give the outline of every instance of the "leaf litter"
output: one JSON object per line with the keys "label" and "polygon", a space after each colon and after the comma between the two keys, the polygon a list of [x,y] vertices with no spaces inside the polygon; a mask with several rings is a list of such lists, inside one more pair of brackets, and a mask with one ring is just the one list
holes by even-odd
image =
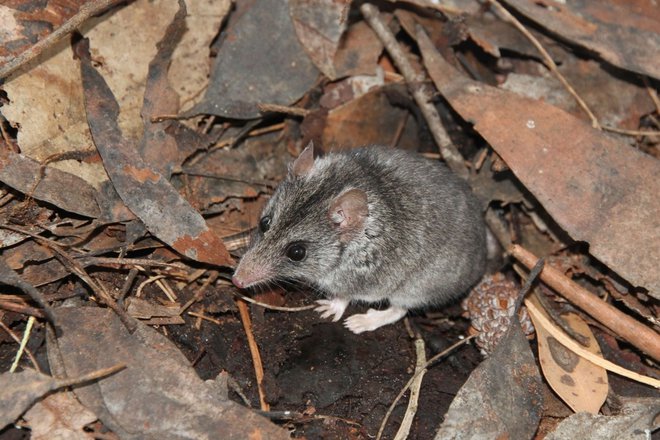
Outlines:
{"label": "leaf litter", "polygon": [[[0,331],[0,371],[21,354],[18,335],[52,377],[30,373],[28,360],[20,360],[23,372],[1,374],[3,423],[29,427],[36,439],[58,434],[72,439],[108,429],[121,438],[285,438],[287,428],[295,438],[367,438],[375,435],[385,418],[383,438],[581,438],[631,438],[653,430],[658,408],[658,253],[660,206],[658,199],[658,30],[648,5],[610,1],[598,4],[509,1],[503,6],[517,17],[526,16],[522,33],[495,2],[382,2],[368,21],[361,6],[349,1],[231,2],[71,2],[48,9],[32,0],[0,6],[6,32],[0,35],[0,70],[55,30],[82,16],[81,34],[48,44],[37,57],[0,80],[2,150],[0,164],[3,272],[0,319],[13,338]],[[482,201],[489,226],[502,247],[521,242],[492,266],[496,281],[507,290],[534,265],[533,253],[546,258],[535,293],[548,315],[533,336],[510,318],[516,296],[485,287],[464,312],[457,304],[413,314],[406,322],[358,337],[320,319],[312,312],[285,313],[316,298],[303,287],[260,291],[241,319],[232,298],[241,294],[228,282],[234,259],[241,255],[266,200],[292,160],[311,139],[327,152],[375,143],[416,150],[437,161],[445,138],[459,148],[448,164],[467,178]],[[125,363],[126,370],[72,388],[76,399],[55,384],[116,363]],[[431,358],[466,333],[478,331],[485,355],[468,343],[424,368],[419,343]],[[627,327],[596,324],[614,301]],[[565,346],[544,331],[552,320],[576,341]],[[622,365],[643,383],[632,387],[619,366],[608,373],[598,366],[608,360]],[[413,384],[410,403],[391,405],[406,383]],[[34,332],[25,332],[28,315],[39,318]],[[581,335],[589,335],[590,357],[580,348]],[[587,410],[596,415],[570,414],[557,395],[576,411]],[[84,8],[108,12],[91,18],[80,14]],[[0,431],[0,440],[17,430],[9,425]],[[404,56],[412,71],[398,71]],[[126,310],[118,316],[102,303]],[[58,331],[47,331],[49,313]],[[394,40],[381,42],[384,29]]]}

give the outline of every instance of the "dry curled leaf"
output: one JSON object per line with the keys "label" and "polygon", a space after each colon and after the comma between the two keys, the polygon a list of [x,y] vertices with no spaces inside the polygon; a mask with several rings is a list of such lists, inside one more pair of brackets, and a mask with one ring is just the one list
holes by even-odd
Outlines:
{"label": "dry curled leaf", "polygon": [[[588,412],[592,414],[597,414],[608,395],[609,388],[606,370],[582,358],[569,350],[557,341],[531,314],[537,334],[539,359],[544,376],[551,387],[575,412]],[[593,334],[586,323],[576,313],[570,313],[562,316],[568,326],[587,340],[589,345],[584,348],[602,357],[601,351]],[[541,306],[533,296],[530,301],[535,301],[541,310]]]}

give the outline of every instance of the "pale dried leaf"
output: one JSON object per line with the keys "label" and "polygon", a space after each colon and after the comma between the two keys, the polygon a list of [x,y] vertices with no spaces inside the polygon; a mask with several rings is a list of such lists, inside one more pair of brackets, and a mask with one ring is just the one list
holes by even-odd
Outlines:
{"label": "pale dried leaf", "polygon": [[[544,375],[548,383],[564,402],[576,412],[588,412],[592,414],[597,414],[608,395],[609,388],[606,370],[582,358],[562,345],[532,316],[537,335],[540,363]],[[601,357],[602,353],[594,336],[586,323],[576,313],[570,313],[562,316],[567,324],[577,333],[587,338],[589,345],[584,348]],[[534,297],[529,300],[539,302]]]}
{"label": "pale dried leaf", "polygon": [[185,20],[186,24],[186,31],[174,52],[171,65],[169,69],[168,76],[171,85],[180,97],[181,111],[187,110],[202,99],[203,95],[202,91],[207,87],[210,69],[209,57],[210,53],[209,48],[232,4],[231,0],[187,0],[186,5],[188,12]]}
{"label": "pale dried leaf", "polygon": [[95,415],[78,402],[71,392],[59,392],[48,396],[38,402],[24,414],[24,418],[31,430],[31,440],[89,440],[89,435],[82,429],[87,425],[97,419]]}
{"label": "pale dried leaf", "polygon": [[[79,65],[73,59],[69,39],[64,39],[39,57],[28,71],[22,70],[11,76],[3,86],[11,102],[2,108],[2,113],[12,125],[19,126],[18,141],[22,153],[40,162],[54,154],[75,151],[88,151],[94,148],[85,117]],[[124,135],[130,138],[139,138],[142,133],[142,123],[140,113],[148,64],[156,52],[156,44],[177,10],[176,2],[161,0],[139,0],[126,6],[91,20],[83,26],[82,32],[94,42],[94,59],[99,61],[98,66],[114,93],[122,110],[119,123]],[[80,177],[97,188],[108,179],[101,162],[90,163],[68,160],[52,164],[52,166]]]}
{"label": "pale dried leaf", "polygon": [[289,8],[291,17],[298,39],[304,47],[307,54],[319,70],[323,72],[329,79],[336,79],[336,73],[334,63],[334,58],[338,48],[340,40],[347,26],[347,21],[350,3],[322,0],[289,0]]}

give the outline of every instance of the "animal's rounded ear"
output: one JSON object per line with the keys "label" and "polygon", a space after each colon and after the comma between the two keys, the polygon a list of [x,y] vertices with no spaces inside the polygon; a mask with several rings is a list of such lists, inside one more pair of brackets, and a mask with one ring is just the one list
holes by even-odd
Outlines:
{"label": "animal's rounded ear", "polygon": [[298,177],[306,175],[310,172],[313,167],[314,161],[314,146],[312,141],[310,141],[307,146],[293,163],[290,167],[289,171],[293,176]]}
{"label": "animal's rounded ear", "polygon": [[366,219],[368,215],[368,205],[367,194],[363,190],[357,189],[351,189],[338,196],[331,202],[328,214],[331,220],[340,231],[341,241],[347,241],[356,234],[363,231]]}

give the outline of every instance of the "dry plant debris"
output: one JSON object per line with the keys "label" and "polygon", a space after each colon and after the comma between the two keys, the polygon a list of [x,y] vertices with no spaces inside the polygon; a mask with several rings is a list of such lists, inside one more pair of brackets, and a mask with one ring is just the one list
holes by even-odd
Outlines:
{"label": "dry plant debris", "polygon": [[[31,438],[344,438],[348,439],[547,438],[646,438],[657,428],[660,348],[660,164],[660,14],[653,2],[417,0],[365,2],[321,0],[135,0],[14,0],[0,6],[0,439]],[[488,224],[500,246],[489,273],[464,302],[413,314],[408,321],[357,336],[321,319],[309,308],[319,293],[305,285],[267,286],[246,297],[229,282],[234,262],[240,257],[263,206],[291,162],[310,140],[326,152],[374,143],[418,151],[466,178],[482,202]],[[516,286],[536,280],[533,292],[523,299]]]}

